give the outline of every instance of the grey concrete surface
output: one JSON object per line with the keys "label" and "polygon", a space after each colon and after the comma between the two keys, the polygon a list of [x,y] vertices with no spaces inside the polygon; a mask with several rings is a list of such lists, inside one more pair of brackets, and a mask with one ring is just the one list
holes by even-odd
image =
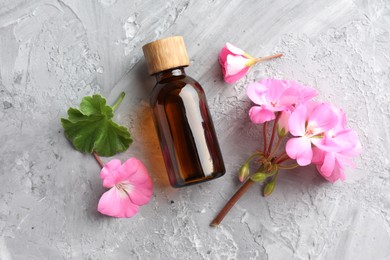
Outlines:
{"label": "grey concrete surface", "polygon": [[[307,1],[267,0],[262,1],[182,0],[153,1],[107,0],[0,0],[0,259],[304,259],[390,259],[390,144],[390,1],[330,0]],[[318,99],[328,101],[344,108],[349,119],[349,125],[358,132],[364,151],[357,161],[357,169],[348,171],[346,182],[326,183],[312,166],[280,174],[275,192],[268,199],[261,198],[259,186],[253,186],[231,212],[219,228],[212,229],[207,225],[239,185],[235,174],[243,162],[261,143],[260,127],[250,124],[247,113],[251,104],[245,94],[245,85],[263,77],[294,79],[317,88],[320,94]],[[192,64],[186,72],[202,83],[208,98],[227,168],[227,174],[218,180],[182,189],[169,188],[148,104],[148,95],[155,80],[147,76],[141,49],[142,45],[152,40],[171,35],[184,35]],[[67,107],[78,105],[83,96],[101,92],[112,103],[122,90],[127,94],[116,114],[116,120],[130,128],[135,141],[129,150],[115,157],[122,160],[135,155],[147,165],[154,183],[154,197],[132,219],[115,219],[102,216],[96,212],[97,203],[104,189],[99,178],[99,167],[91,156],[82,154],[72,148],[64,136],[59,119],[66,115]],[[244,79],[231,86],[222,81],[217,56],[225,42],[231,42],[257,57],[279,52],[286,54],[282,59],[257,65]]]}

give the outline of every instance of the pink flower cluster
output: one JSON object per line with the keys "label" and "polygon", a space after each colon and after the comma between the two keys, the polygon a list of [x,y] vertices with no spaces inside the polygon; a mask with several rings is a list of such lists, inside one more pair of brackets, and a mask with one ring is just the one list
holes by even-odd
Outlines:
{"label": "pink flower cluster", "polygon": [[305,166],[312,163],[316,165],[319,172],[326,180],[333,182],[339,179],[344,180],[345,178],[344,171],[346,166],[353,166],[352,157],[357,156],[361,151],[361,146],[356,133],[351,129],[347,127],[346,116],[342,110],[330,104],[316,102],[311,99],[317,95],[317,91],[310,87],[304,86],[294,81],[271,79],[265,79],[258,82],[252,83],[247,87],[247,96],[256,104],[249,110],[249,115],[252,122],[257,124],[262,123],[276,119],[279,131],[283,131],[284,134],[290,133],[292,137],[287,141],[286,148],[286,152],[289,157],[296,160],[300,166]]}

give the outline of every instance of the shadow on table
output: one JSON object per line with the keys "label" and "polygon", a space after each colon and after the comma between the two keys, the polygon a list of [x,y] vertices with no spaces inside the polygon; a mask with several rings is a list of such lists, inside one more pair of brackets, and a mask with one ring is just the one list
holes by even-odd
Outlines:
{"label": "shadow on table", "polygon": [[158,139],[152,116],[152,110],[149,105],[149,101],[150,93],[155,85],[155,81],[153,76],[148,75],[145,62],[142,61],[135,67],[136,81],[143,90],[143,98],[147,106],[140,106],[137,110],[138,127],[141,129],[137,138],[142,145],[141,149],[145,159],[145,163],[153,179],[154,185],[160,188],[165,189],[171,187],[169,182]]}

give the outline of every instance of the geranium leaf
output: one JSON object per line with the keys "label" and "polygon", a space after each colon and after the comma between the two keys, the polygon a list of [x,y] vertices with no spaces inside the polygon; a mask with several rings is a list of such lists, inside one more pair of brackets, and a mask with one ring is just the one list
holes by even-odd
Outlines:
{"label": "geranium leaf", "polygon": [[93,151],[102,156],[111,156],[124,151],[129,147],[132,142],[132,139],[127,128],[119,125],[112,120],[113,114],[113,110],[111,106],[106,105],[106,100],[99,95],[85,96],[80,104],[80,109],[73,108],[69,108],[68,113],[68,118],[61,118],[62,125],[65,130],[65,135],[73,144],[76,149],[84,153],[92,153]]}

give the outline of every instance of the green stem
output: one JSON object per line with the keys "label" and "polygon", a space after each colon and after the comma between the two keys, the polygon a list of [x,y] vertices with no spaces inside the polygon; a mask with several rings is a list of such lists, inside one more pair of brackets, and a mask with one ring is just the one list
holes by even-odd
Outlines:
{"label": "green stem", "polygon": [[254,158],[261,155],[261,154],[262,153],[256,152],[249,157],[248,158],[245,162],[245,164],[247,164]]}
{"label": "green stem", "polygon": [[122,101],[125,96],[125,92],[122,92],[112,107],[112,108],[114,112]]}
{"label": "green stem", "polygon": [[278,140],[275,146],[271,152],[269,156],[269,158],[273,158],[272,157],[278,150],[280,146],[282,139],[283,138],[278,138]]}
{"label": "green stem", "polygon": [[293,163],[295,164],[287,165],[281,165],[277,166],[280,168],[278,169],[290,170],[288,169],[293,169],[299,166],[297,163]]}

